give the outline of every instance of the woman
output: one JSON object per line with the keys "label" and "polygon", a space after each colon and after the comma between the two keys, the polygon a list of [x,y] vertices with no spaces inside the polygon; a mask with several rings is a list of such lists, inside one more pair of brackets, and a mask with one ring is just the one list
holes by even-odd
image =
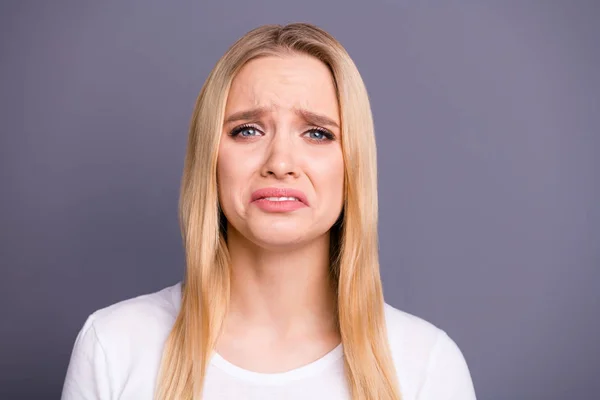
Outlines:
{"label": "woman", "polygon": [[277,399],[470,400],[475,398],[469,371],[460,350],[445,333],[428,322],[384,304],[378,264],[376,162],[373,126],[367,93],[357,69],[343,47],[325,31],[306,23],[283,26],[263,26],[248,33],[232,46],[213,69],[198,98],[191,124],[180,201],[180,219],[185,246],[187,267],[184,282],[157,292],[121,302],[91,314],[77,337],[63,389],[63,399]]}

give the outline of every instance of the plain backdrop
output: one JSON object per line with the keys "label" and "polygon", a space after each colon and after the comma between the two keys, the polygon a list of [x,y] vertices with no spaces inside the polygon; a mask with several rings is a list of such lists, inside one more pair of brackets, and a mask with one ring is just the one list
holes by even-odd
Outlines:
{"label": "plain backdrop", "polygon": [[121,300],[157,290],[181,280],[184,264],[177,218],[177,202],[189,121],[195,99],[213,64],[239,36],[264,23],[312,22],[331,32],[347,49],[361,71],[371,97],[378,146],[381,266],[386,302],[440,326],[458,343],[468,361],[479,400],[600,399],[600,161],[600,47],[600,3],[593,1],[513,1],[305,0],[301,1],[233,0],[207,1],[126,0],[110,1],[57,0],[53,1],[2,1],[0,10],[0,399],[58,399],[75,337],[89,313]]}

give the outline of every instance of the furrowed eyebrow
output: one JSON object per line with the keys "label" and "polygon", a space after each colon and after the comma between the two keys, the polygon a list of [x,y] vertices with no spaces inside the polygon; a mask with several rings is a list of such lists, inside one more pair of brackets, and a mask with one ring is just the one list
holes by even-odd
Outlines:
{"label": "furrowed eyebrow", "polygon": [[[329,117],[303,109],[295,109],[296,114],[306,121],[317,125],[328,126],[339,128],[337,123]],[[249,110],[241,111],[234,113],[225,119],[225,124],[246,120],[253,120],[260,119],[264,114],[268,112],[268,109],[264,107],[260,107]]]}
{"label": "furrowed eyebrow", "polygon": [[328,126],[339,128],[338,124],[327,116],[315,113],[307,110],[301,109],[296,109],[295,112],[302,118],[306,121],[317,125]]}
{"label": "furrowed eyebrow", "polygon": [[261,107],[253,109],[237,112],[233,114],[226,118],[225,122],[226,124],[238,121],[258,119],[264,115],[268,109]]}

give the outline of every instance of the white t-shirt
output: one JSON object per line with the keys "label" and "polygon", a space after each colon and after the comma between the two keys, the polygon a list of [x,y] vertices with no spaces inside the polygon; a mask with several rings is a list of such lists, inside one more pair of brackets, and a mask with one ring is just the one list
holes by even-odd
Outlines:
{"label": "white t-shirt", "polygon": [[[62,400],[134,400],[152,400],[164,344],[173,325],[181,304],[181,282],[160,291],[123,301],[97,311],[90,315],[76,338],[62,393]],[[475,400],[474,388],[467,365],[459,348],[443,331],[422,319],[396,309],[386,303],[385,312],[389,341],[403,400]],[[239,400],[306,400],[350,399],[344,372],[342,344],[312,363],[287,372],[270,374],[253,372],[234,365],[214,352],[206,374],[203,395],[204,400],[234,399]]]}

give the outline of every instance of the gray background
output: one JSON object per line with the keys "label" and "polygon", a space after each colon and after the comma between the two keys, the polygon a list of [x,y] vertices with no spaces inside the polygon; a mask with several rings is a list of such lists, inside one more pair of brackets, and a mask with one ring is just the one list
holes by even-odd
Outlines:
{"label": "gray background", "polygon": [[479,399],[600,399],[600,344],[600,240],[599,135],[600,5],[592,1],[340,1],[168,1],[164,0],[74,1],[3,1],[0,10],[0,163],[0,268],[0,399],[51,399],[59,396],[73,342],[87,315],[101,307],[173,284],[183,275],[183,255],[177,222],[177,200],[189,119],[198,92],[211,67],[233,41],[250,29],[264,23],[311,22],[326,28],[345,45],[362,73],[372,99],[379,153],[382,270],[386,301],[443,327],[461,348],[469,364]]}

